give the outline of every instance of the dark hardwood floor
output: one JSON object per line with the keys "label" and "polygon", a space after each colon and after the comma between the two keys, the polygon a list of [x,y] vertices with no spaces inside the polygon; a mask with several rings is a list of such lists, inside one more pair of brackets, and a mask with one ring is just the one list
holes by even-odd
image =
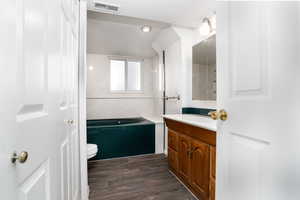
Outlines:
{"label": "dark hardwood floor", "polygon": [[97,161],[90,161],[88,165],[89,171],[90,200],[197,200],[168,170],[167,160],[164,155],[143,155],[145,156],[128,157],[109,160]]}

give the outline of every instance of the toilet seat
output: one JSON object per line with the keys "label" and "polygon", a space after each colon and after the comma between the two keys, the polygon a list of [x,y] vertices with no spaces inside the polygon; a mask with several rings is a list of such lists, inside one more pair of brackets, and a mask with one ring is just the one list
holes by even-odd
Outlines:
{"label": "toilet seat", "polygon": [[87,144],[87,157],[88,159],[92,158],[96,156],[98,152],[98,148],[96,144]]}

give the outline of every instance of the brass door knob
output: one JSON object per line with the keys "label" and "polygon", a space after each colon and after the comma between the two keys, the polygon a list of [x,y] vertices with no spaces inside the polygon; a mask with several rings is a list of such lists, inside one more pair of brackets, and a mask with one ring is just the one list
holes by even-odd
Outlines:
{"label": "brass door knob", "polygon": [[218,112],[216,111],[212,111],[207,114],[211,117],[209,118],[212,118],[213,120],[217,120],[218,118]]}
{"label": "brass door knob", "polygon": [[218,120],[219,119],[223,121],[226,121],[228,117],[228,116],[227,112],[223,109],[219,111],[213,111],[208,113],[208,114],[210,117],[211,118],[214,120]]}
{"label": "brass door knob", "polygon": [[65,124],[66,123],[69,125],[71,125],[75,123],[75,121],[73,120],[65,120]]}
{"label": "brass door knob", "polygon": [[25,163],[27,161],[28,157],[28,152],[24,151],[23,151],[18,155],[17,153],[13,153],[13,155],[11,159],[12,164],[13,163],[17,163],[16,162],[18,159],[19,163]]}
{"label": "brass door knob", "polygon": [[223,109],[219,111],[219,119],[223,121],[226,121],[228,117],[228,116],[227,112]]}

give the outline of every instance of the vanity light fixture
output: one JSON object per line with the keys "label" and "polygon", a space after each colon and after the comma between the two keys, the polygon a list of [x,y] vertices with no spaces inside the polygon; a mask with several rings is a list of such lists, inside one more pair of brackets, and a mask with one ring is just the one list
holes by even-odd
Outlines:
{"label": "vanity light fixture", "polygon": [[216,14],[215,14],[211,16],[209,20],[210,21],[212,30],[216,30]]}
{"label": "vanity light fixture", "polygon": [[205,17],[203,20],[201,25],[199,29],[201,35],[202,35],[206,36],[210,34],[212,30],[212,26],[210,21],[209,18]]}
{"label": "vanity light fixture", "polygon": [[143,25],[141,29],[143,31],[141,32],[148,33],[152,31],[152,27],[147,25],[144,25],[144,27]]}

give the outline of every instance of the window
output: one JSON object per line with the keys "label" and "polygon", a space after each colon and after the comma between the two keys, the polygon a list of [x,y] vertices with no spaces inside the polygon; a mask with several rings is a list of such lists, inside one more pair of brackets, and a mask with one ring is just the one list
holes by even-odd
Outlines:
{"label": "window", "polygon": [[116,91],[121,91],[125,90],[125,65],[125,61],[113,60],[112,59],[110,64],[111,72],[111,90]]}
{"label": "window", "polygon": [[111,84],[110,89],[111,87],[111,91],[141,91],[141,62],[137,61],[121,60],[110,60],[110,66],[111,72],[110,76]]}

